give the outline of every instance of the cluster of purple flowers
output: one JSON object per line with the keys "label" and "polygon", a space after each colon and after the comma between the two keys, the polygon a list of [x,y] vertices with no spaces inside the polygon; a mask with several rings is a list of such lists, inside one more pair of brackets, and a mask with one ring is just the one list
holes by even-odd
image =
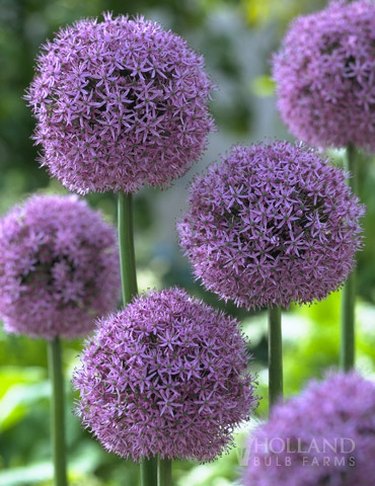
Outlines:
{"label": "cluster of purple flowers", "polygon": [[115,308],[119,295],[119,276],[116,238],[114,228],[105,222],[100,215],[75,196],[32,196],[23,205],[16,207],[0,220],[0,311],[7,331],[48,339],[58,336],[71,338],[84,335],[94,328],[95,317],[111,312]]}
{"label": "cluster of purple flowers", "polygon": [[374,484],[373,471],[373,459],[375,455],[375,382],[366,380],[356,373],[330,375],[322,382],[313,382],[298,396],[274,408],[270,420],[256,429],[250,437],[246,457],[247,464],[243,480],[244,486],[302,486],[330,485],[335,486],[353,485],[370,486]]}
{"label": "cluster of purple flowers", "polygon": [[[68,188],[82,194],[92,191],[134,192],[146,185],[164,187],[183,174],[202,153],[213,122],[207,108],[211,84],[205,72],[203,58],[190,49],[184,40],[150,21],[106,14],[103,22],[84,20],[60,31],[54,40],[44,46],[27,98],[37,120],[35,139],[43,147],[42,164]],[[234,427],[249,418],[257,403],[253,377],[249,374],[246,344],[237,321],[176,288],[141,295],[122,310],[96,321],[96,333],[88,339],[74,376],[74,386],[81,393],[76,409],[83,423],[107,450],[136,461],[152,457],[212,460],[230,446]],[[361,247],[360,219],[364,209],[346,184],[346,173],[323,160],[314,150],[286,142],[234,147],[221,163],[212,165],[204,175],[195,179],[190,194],[188,211],[178,226],[181,245],[192,263],[195,274],[209,290],[248,309],[314,302],[341,286],[353,268],[355,252]],[[79,336],[93,330],[95,319],[114,310],[119,291],[117,246],[114,229],[77,197],[35,196],[0,220],[0,311],[8,331],[47,338]],[[310,143],[321,146],[354,144],[367,149],[375,149],[374,88],[375,6],[363,0],[348,5],[336,1],[325,11],[296,20],[274,62],[281,114],[293,133]],[[249,447],[250,461],[244,477],[245,485],[366,484],[375,450],[375,385],[354,374],[332,376],[323,383],[313,383],[302,395],[274,409],[270,422],[256,430]],[[262,459],[276,455],[267,448],[260,453],[253,444],[273,438],[323,442],[337,436],[351,438],[359,449],[354,454],[357,467],[338,466],[303,469],[300,454],[291,456],[292,468],[269,467]]]}
{"label": "cluster of purple flowers", "polygon": [[339,147],[353,144],[370,151],[375,151],[375,89],[374,85],[375,65],[375,4],[369,0],[362,0],[353,2],[334,1],[325,9],[316,13],[300,17],[295,20],[285,38],[281,50],[274,58],[274,77],[277,83],[278,105],[282,118],[294,135],[315,146],[323,147],[332,146]]}
{"label": "cluster of purple flowers", "polygon": [[172,289],[159,292],[151,292],[134,300],[122,311],[99,322],[96,334],[87,344],[81,359],[81,368],[75,371],[74,385],[80,392],[79,411],[84,425],[90,429],[107,450],[134,460],[159,455],[163,458],[193,458],[201,461],[213,459],[230,444],[233,427],[248,417],[256,402],[254,397],[251,378],[247,371],[248,356],[246,350],[246,342],[241,334],[237,321],[188,296],[184,290]]}
{"label": "cluster of purple flowers", "polygon": [[188,212],[179,226],[181,244],[192,262],[195,274],[209,290],[216,292],[221,298],[234,300],[237,305],[250,309],[271,306],[287,307],[291,302],[305,303],[324,298],[343,283],[354,264],[353,257],[360,244],[360,232],[359,219],[363,212],[362,207],[346,185],[344,172],[329,165],[313,151],[285,142],[278,142],[268,145],[259,144],[248,147],[235,147],[221,164],[212,165],[206,174],[196,179],[191,189]]}
{"label": "cluster of purple flowers", "polygon": [[173,33],[164,31],[158,24],[141,18],[133,19],[123,16],[113,18],[108,13],[100,24],[95,20],[83,20],[59,32],[52,42],[47,43],[38,62],[37,74],[30,88],[27,98],[37,119],[35,140],[43,146],[42,164],[69,189],[82,193],[93,191],[135,191],[144,185],[164,186],[185,173],[200,155],[206,143],[207,134],[214,125],[208,112],[207,105],[211,84],[203,68],[203,58],[190,49],[185,41]]}
{"label": "cluster of purple flowers", "polygon": [[[183,39],[142,18],[113,17],[107,13],[103,22],[84,20],[59,32],[53,41],[46,44],[38,61],[37,72],[26,97],[37,120],[35,139],[43,147],[42,164],[68,188],[82,194],[92,191],[134,192],[144,185],[164,186],[183,174],[200,155],[213,124],[207,106],[211,84],[204,70],[203,58],[190,49]],[[256,403],[252,378],[247,371],[246,343],[236,321],[190,297],[182,290],[172,289],[138,298],[121,312],[99,321],[96,335],[89,340],[82,356],[82,367],[76,371],[74,384],[82,396],[78,408],[84,423],[108,450],[137,461],[145,457],[213,459],[231,444],[233,428],[248,417]],[[107,236],[89,216],[85,219],[79,210],[83,204],[74,199],[78,211],[74,219],[69,207],[59,207],[53,198],[39,198],[31,208],[27,232],[17,210],[4,220],[4,238],[9,238],[9,250],[4,257],[14,263],[9,267],[6,315],[8,330],[12,326],[20,332],[47,337],[76,335],[77,328],[84,333],[91,329],[94,317],[112,310],[118,282],[117,258],[95,245]],[[101,307],[101,299],[109,296],[111,305]],[[100,259],[103,254],[110,260],[102,265]],[[42,325],[33,311],[39,309]],[[43,224],[38,224],[43,212]]]}

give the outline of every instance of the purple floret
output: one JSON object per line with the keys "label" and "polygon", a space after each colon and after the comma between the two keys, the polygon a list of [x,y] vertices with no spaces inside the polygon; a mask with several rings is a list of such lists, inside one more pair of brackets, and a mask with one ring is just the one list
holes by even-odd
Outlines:
{"label": "purple floret", "polygon": [[205,147],[208,133],[214,126],[208,111],[208,101],[211,84],[204,70],[203,58],[192,50],[183,39],[169,31],[164,31],[158,24],[141,18],[131,19],[125,16],[114,18],[106,13],[103,23],[92,20],[82,20],[70,27],[60,30],[52,42],[46,44],[38,60],[36,76],[31,85],[27,98],[37,120],[35,139],[43,148],[42,164],[69,189],[80,193],[108,191],[120,191],[133,192],[146,185],[167,187],[175,178],[182,176],[200,156]]}
{"label": "purple floret", "polygon": [[158,455],[164,458],[196,459],[202,461],[214,459],[231,444],[233,428],[247,418],[256,404],[253,388],[253,380],[247,371],[248,356],[246,350],[246,342],[241,334],[237,321],[191,297],[181,289],[169,289],[158,292],[154,291],[137,298],[122,311],[99,322],[96,334],[89,340],[81,357],[81,366],[75,371],[74,386],[80,393],[77,411],[83,423],[107,450],[123,457],[135,460]]}
{"label": "purple floret", "polygon": [[293,22],[285,38],[281,49],[274,59],[274,77],[277,84],[278,106],[283,120],[294,135],[306,142],[319,147],[355,145],[371,152],[375,151],[375,3],[364,0],[352,2],[334,2],[322,11],[298,18]]}
{"label": "purple floret", "polygon": [[250,436],[246,456],[247,465],[243,477],[243,486],[365,486],[374,486],[375,428],[375,383],[365,379],[353,372],[349,374],[333,374],[321,382],[312,382],[302,394],[274,408],[269,422],[258,427]]}
{"label": "purple floret", "polygon": [[120,283],[119,278],[116,234],[113,227],[104,221],[101,215],[75,196],[42,196],[38,195],[29,198],[22,206],[16,207],[0,220],[0,314],[4,322],[5,330],[9,332],[50,339],[58,336],[72,338],[85,335],[94,328],[96,316],[114,311],[118,300]]}
{"label": "purple floret", "polygon": [[239,306],[249,309],[271,306],[288,307],[291,302],[306,303],[324,298],[344,282],[354,265],[354,256],[361,243],[359,220],[363,213],[363,208],[345,183],[345,172],[327,164],[313,151],[285,142],[275,142],[269,145],[259,144],[246,147],[234,147],[221,164],[213,164],[204,175],[197,178],[191,187],[188,211],[178,227],[181,245],[192,264],[195,276],[200,279],[205,287],[226,301],[231,299]]}

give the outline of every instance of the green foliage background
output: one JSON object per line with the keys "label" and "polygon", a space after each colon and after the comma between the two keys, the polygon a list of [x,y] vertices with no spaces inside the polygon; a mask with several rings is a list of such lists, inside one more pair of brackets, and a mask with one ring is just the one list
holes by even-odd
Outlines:
{"label": "green foliage background", "polygon": [[[179,252],[174,227],[184,208],[188,184],[194,172],[199,171],[234,143],[277,137],[290,138],[278,117],[275,106],[274,86],[270,77],[270,59],[292,17],[322,7],[325,1],[313,0],[242,0],[137,0],[0,0],[0,214],[34,191],[64,192],[63,188],[38,167],[36,150],[30,138],[33,128],[33,121],[22,97],[32,77],[34,60],[39,45],[61,26],[86,16],[96,16],[107,10],[117,13],[141,13],[186,37],[193,46],[205,55],[208,70],[217,87],[212,100],[212,111],[217,122],[218,132],[211,137],[208,153],[189,174],[164,193],[146,189],[136,197],[136,243],[140,285],[142,289],[178,284],[242,319],[244,328],[250,339],[250,348],[255,357],[250,367],[258,374],[259,396],[266,397],[266,322],[264,314],[250,315],[219,302],[193,281],[188,263]],[[50,391],[47,374],[45,342],[7,335],[0,329],[0,486],[31,485],[50,485],[52,473],[50,461],[48,406]],[[309,378],[321,376],[338,363],[340,294],[336,293],[320,304],[292,310],[284,315],[285,359],[286,394],[297,393]],[[99,486],[124,485],[137,485],[137,467],[107,453],[85,432],[71,412],[73,399],[70,387],[70,379],[82,342],[66,342],[64,349],[64,363],[66,371],[67,431],[70,460],[69,476],[72,485]],[[375,191],[375,166],[369,157],[361,156],[362,197],[369,207],[365,218],[366,246],[359,259],[360,298],[358,303],[359,335],[357,344],[358,366],[367,375],[373,374],[375,362]],[[237,448],[212,464],[200,465],[180,462],[174,466],[177,486],[224,486],[235,484],[240,474],[240,450],[249,427],[236,433]],[[115,220],[115,203],[110,195],[89,196],[91,204],[102,209],[108,218]],[[262,399],[254,423],[264,417],[267,406],[266,399]],[[339,151],[330,154],[337,164],[341,164],[343,154]]]}

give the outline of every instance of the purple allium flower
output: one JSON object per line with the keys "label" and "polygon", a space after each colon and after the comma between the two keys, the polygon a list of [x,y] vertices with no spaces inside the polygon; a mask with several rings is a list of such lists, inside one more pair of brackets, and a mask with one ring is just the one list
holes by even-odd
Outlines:
{"label": "purple allium flower", "polygon": [[38,195],[29,198],[22,206],[16,207],[0,220],[0,315],[4,321],[5,329],[10,332],[48,339],[58,336],[72,338],[86,334],[95,327],[95,317],[114,310],[119,296],[119,282],[117,248],[114,228],[105,222],[99,213],[90,209],[86,203],[73,196],[42,196]]}
{"label": "purple allium flower", "polygon": [[304,303],[323,298],[342,284],[353,267],[355,251],[361,246],[359,219],[363,212],[363,208],[345,183],[345,172],[327,164],[313,151],[285,142],[275,142],[269,145],[259,144],[248,147],[236,146],[222,163],[211,166],[206,174],[196,179],[191,189],[189,201],[190,206],[183,220],[178,226],[181,244],[192,263],[195,276],[201,279],[206,288],[216,293],[225,300],[231,299],[238,305],[249,309],[275,305],[286,307],[292,302]]}
{"label": "purple allium flower", "polygon": [[364,149],[375,151],[375,3],[364,0],[348,3],[340,1],[331,3],[327,8],[319,12],[298,18],[293,22],[280,51],[274,58],[274,77],[277,83],[278,105],[283,120],[295,136],[313,145],[321,147],[334,146],[340,147],[350,144],[354,144]]}
{"label": "purple allium flower", "polygon": [[174,179],[183,175],[200,155],[205,147],[207,135],[214,125],[207,108],[211,84],[204,70],[203,58],[192,50],[183,39],[169,31],[164,31],[158,24],[141,18],[131,19],[125,16],[114,18],[106,14],[103,22],[84,20],[60,31],[52,42],[46,44],[38,61],[37,73],[26,97],[37,119],[35,139],[44,149],[42,164],[69,189],[82,193],[107,190],[132,192],[147,184],[153,186],[166,186]]}
{"label": "purple allium flower", "polygon": [[243,486],[355,486],[374,486],[375,428],[375,383],[365,379],[355,373],[346,374],[340,373],[331,375],[321,382],[312,382],[302,394],[274,408],[269,422],[259,427],[251,434],[246,455],[247,464],[243,479]]}
{"label": "purple allium flower", "polygon": [[81,367],[76,370],[73,381],[81,396],[77,411],[85,427],[89,428],[107,450],[123,457],[138,461],[142,458],[159,455],[163,458],[191,458],[204,461],[213,459],[231,443],[233,428],[243,420],[247,419],[256,402],[253,392],[252,378],[247,371],[246,343],[239,329],[239,322],[191,297],[184,291],[176,288],[147,294],[137,298],[122,311],[100,322],[96,334],[88,342],[81,358]]}

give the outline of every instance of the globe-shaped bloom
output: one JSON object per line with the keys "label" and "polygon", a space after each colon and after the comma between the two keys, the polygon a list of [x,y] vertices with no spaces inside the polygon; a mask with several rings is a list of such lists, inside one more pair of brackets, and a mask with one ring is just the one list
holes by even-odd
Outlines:
{"label": "globe-shaped bloom", "polygon": [[245,341],[239,330],[239,322],[191,297],[184,291],[175,288],[147,294],[137,298],[122,311],[99,322],[96,334],[89,340],[81,358],[81,366],[75,371],[74,384],[81,394],[77,410],[84,424],[108,451],[133,460],[159,455],[163,458],[193,458],[201,461],[213,459],[231,443],[233,427],[247,418],[256,401],[254,397],[251,377],[247,371],[248,358]]}
{"label": "globe-shaped bloom", "polygon": [[216,293],[224,300],[232,299],[237,305],[250,309],[271,306],[287,307],[291,302],[304,303],[323,298],[342,284],[352,269],[355,251],[359,248],[361,240],[359,222],[363,209],[346,185],[344,171],[326,164],[314,151],[285,142],[275,142],[269,145],[260,144],[247,147],[238,146],[233,149],[221,164],[212,165],[206,174],[196,179],[191,188],[188,211],[179,226],[180,242],[192,264],[195,275],[202,281],[206,288]]}
{"label": "globe-shaped bloom", "polygon": [[274,408],[269,422],[258,427],[250,436],[246,454],[245,468],[242,486],[324,486],[374,486],[375,430],[375,383],[365,379],[355,373],[346,374],[340,373],[331,375],[322,382],[312,382],[302,394]]}
{"label": "globe-shaped bloom", "polygon": [[85,202],[78,200],[76,196],[44,196],[38,195],[29,198],[23,205],[14,208],[0,220],[0,315],[8,332],[50,339],[58,336],[72,338],[86,334],[95,327],[95,318],[100,315],[114,311],[119,295],[119,282],[117,246],[114,228],[103,220],[100,214],[89,208]]}
{"label": "globe-shaped bloom", "polygon": [[282,119],[294,135],[306,142],[319,147],[355,145],[369,151],[375,151],[375,3],[365,0],[350,2],[335,1],[322,11],[297,18],[292,24],[285,38],[280,51],[274,58],[274,78],[277,84],[278,106]]}
{"label": "globe-shaped bloom", "polygon": [[183,39],[169,31],[165,31],[156,23],[139,18],[131,19],[125,16],[113,18],[107,13],[102,23],[92,20],[82,20],[70,27],[60,30],[52,42],[46,44],[38,60],[37,72],[26,97],[37,120],[35,139],[43,148],[42,164],[69,189],[81,193],[92,191],[120,191],[133,192],[144,185],[165,186],[186,172],[203,151],[208,133],[213,126],[207,107],[211,84],[204,70],[203,58],[192,50]]}

